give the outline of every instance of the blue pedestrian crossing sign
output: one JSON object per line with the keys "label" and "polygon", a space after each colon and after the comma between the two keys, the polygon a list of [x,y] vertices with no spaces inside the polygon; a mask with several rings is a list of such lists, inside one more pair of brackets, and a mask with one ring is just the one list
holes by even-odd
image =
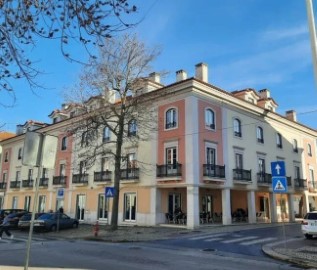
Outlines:
{"label": "blue pedestrian crossing sign", "polygon": [[106,187],[105,190],[105,196],[109,198],[112,197],[114,197],[115,193],[115,191],[114,187]]}
{"label": "blue pedestrian crossing sign", "polygon": [[287,181],[286,177],[273,177],[272,180],[272,184],[273,192],[276,193],[286,193],[287,191]]}

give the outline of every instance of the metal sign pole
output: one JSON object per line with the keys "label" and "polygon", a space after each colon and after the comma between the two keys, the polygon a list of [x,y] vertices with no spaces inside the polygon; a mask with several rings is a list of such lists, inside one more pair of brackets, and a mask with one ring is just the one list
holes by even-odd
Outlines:
{"label": "metal sign pole", "polygon": [[35,214],[36,209],[38,201],[39,185],[41,175],[42,163],[42,158],[43,138],[43,134],[42,136],[39,145],[39,163],[37,176],[36,183],[36,187],[33,206],[32,215],[30,223],[29,235],[28,238],[26,254],[24,270],[28,270],[29,260],[30,250],[32,238],[34,224]]}

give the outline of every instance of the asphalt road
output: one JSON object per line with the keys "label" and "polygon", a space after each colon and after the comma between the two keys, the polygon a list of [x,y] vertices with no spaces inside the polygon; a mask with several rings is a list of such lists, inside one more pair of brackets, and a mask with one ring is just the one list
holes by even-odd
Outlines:
{"label": "asphalt road", "polygon": [[[118,270],[123,269],[159,269],[175,269],[179,268],[186,269],[261,269],[300,269],[286,263],[274,260],[265,256],[261,250],[262,244],[275,241],[280,241],[292,237],[302,237],[298,223],[281,227],[272,227],[221,233],[212,233],[205,230],[181,234],[173,239],[140,243],[112,243],[55,239],[46,234],[34,234],[30,254],[30,266],[55,267],[64,267],[99,270],[110,269]],[[25,261],[26,246],[28,234],[24,232],[14,231],[15,236],[13,240],[4,238],[0,243],[0,265],[24,266]]]}
{"label": "asphalt road", "polygon": [[[178,269],[225,270],[229,269],[238,270],[247,269],[268,270],[293,270],[300,269],[284,263],[284,262],[259,260],[244,256],[235,257],[225,253],[208,252],[196,249],[178,248],[171,246],[166,246],[163,248],[157,245],[150,246],[146,243],[111,243],[75,240],[71,241],[38,239],[32,243],[30,262],[29,266],[36,267],[47,267],[74,268],[98,270],[124,270],[128,269],[137,270],[173,270]],[[25,242],[18,237],[12,240],[8,239],[0,244],[0,265],[23,266],[25,261]]]}
{"label": "asphalt road", "polygon": [[243,255],[265,257],[262,251],[262,245],[269,243],[285,240],[296,237],[301,238],[305,241],[300,229],[300,224],[290,224],[278,227],[271,227],[237,231],[233,232],[215,233],[202,232],[198,231],[196,233],[186,234],[181,237],[174,239],[156,241],[155,244],[159,245],[162,247],[166,246],[171,247],[187,248],[207,251],[209,250],[227,252]]}

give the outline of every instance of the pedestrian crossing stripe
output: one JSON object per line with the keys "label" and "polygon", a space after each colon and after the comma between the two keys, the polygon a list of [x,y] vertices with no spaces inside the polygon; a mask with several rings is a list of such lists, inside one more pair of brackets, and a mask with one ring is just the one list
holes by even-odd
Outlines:
{"label": "pedestrian crossing stripe", "polygon": [[285,187],[279,179],[276,183],[274,190],[277,191],[286,191],[286,188]]}

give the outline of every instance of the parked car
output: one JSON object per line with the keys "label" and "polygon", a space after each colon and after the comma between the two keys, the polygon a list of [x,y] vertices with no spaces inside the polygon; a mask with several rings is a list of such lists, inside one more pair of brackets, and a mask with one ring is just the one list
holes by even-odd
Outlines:
{"label": "parked car", "polygon": [[[26,230],[29,229],[30,225],[30,222],[32,217],[32,213],[26,213],[28,214],[24,214],[19,220],[18,225],[18,229],[22,230]],[[35,213],[35,220],[40,216],[45,213]]]}
{"label": "parked car", "polygon": [[[24,214],[29,212],[28,211],[24,209],[0,209],[0,223],[1,225],[5,213],[12,216],[11,217],[15,220],[12,221],[13,228],[14,226],[16,227],[18,223],[18,219]],[[10,215],[12,214],[19,214],[17,215]]]}
{"label": "parked car", "polygon": [[311,211],[313,212],[308,212],[304,217],[301,224],[301,228],[302,232],[308,240],[313,238],[313,236],[317,235],[317,211]]}
{"label": "parked car", "polygon": [[37,231],[44,231],[42,230],[49,231],[56,231],[57,229],[78,228],[79,223],[78,219],[72,218],[65,214],[58,212],[54,213],[46,213],[37,218],[34,222],[34,230]]}
{"label": "parked car", "polygon": [[8,216],[10,219],[10,228],[16,229],[17,227],[18,229],[18,225],[20,218],[21,220],[21,217],[30,212],[26,211],[19,211],[21,212],[17,212],[9,214]]}

